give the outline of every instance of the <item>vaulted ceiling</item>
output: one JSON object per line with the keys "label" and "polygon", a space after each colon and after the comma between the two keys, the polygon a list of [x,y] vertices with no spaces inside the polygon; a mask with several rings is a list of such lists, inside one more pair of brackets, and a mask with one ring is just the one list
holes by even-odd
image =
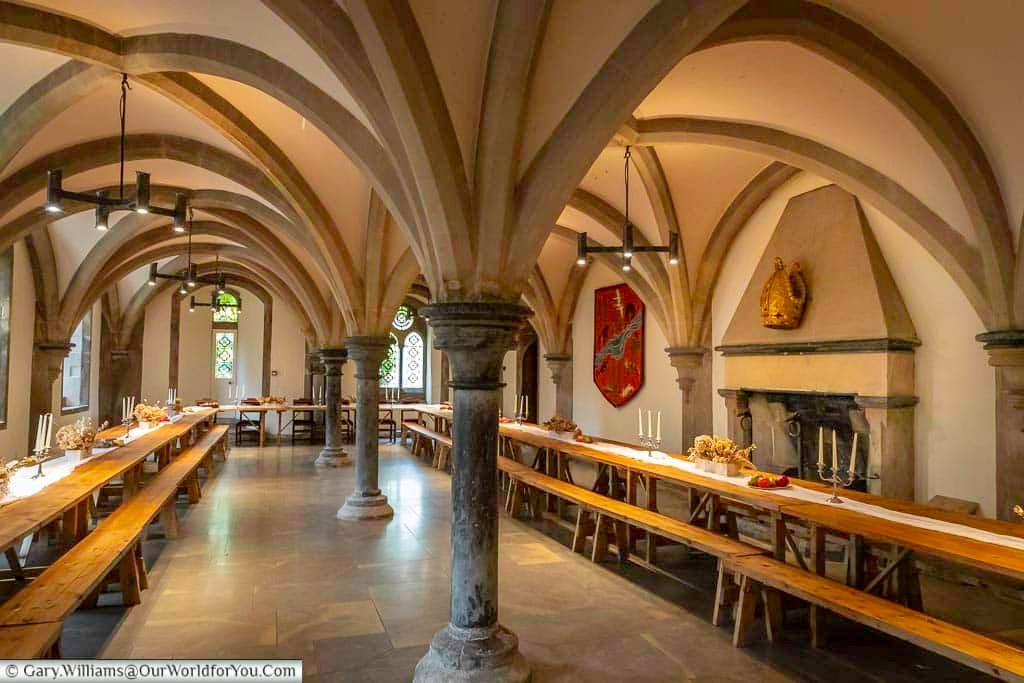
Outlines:
{"label": "vaulted ceiling", "polygon": [[0,247],[29,235],[49,291],[40,297],[55,336],[73,328],[82,310],[105,292],[123,313],[144,303],[147,263],[179,268],[183,240],[159,217],[115,213],[108,234],[92,230],[92,212],[84,204],[57,218],[41,212],[47,168],[64,167],[66,188],[82,191],[116,187],[119,72],[129,72],[127,172],[150,171],[156,197],[168,205],[179,190],[193,196],[197,260],[222,259],[298,308],[316,344],[379,329],[415,279],[421,276],[436,299],[525,297],[537,312],[535,324],[549,350],[562,350],[583,273],[574,264],[574,232],[585,231],[598,243],[616,243],[624,212],[623,145],[633,145],[630,217],[648,242],[663,243],[672,229],[680,231],[685,259],[677,268],[660,256],[640,259],[629,279],[650,297],[655,318],[674,346],[706,344],[709,299],[732,238],[763,199],[802,168],[843,185],[915,237],[955,280],[988,328],[999,329],[1024,323],[1021,269],[1015,256],[1024,207],[1024,137],[1016,27],[1024,20],[1024,5],[1011,1],[758,0],[703,3],[573,0],[348,0],[221,0],[51,0],[0,6],[0,166]]}

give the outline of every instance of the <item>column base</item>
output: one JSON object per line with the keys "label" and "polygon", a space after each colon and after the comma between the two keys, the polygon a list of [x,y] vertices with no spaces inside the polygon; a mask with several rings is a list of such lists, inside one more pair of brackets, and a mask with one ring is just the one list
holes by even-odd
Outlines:
{"label": "column base", "polygon": [[419,662],[415,670],[414,683],[525,683],[531,680],[531,671],[525,658],[518,650],[518,640],[515,634],[499,625],[488,629],[463,629],[450,624],[434,635],[427,653]]}
{"label": "column base", "polygon": [[315,461],[315,465],[330,467],[343,467],[350,466],[352,462],[347,453],[343,448],[329,447],[324,447]]}
{"label": "column base", "polygon": [[387,497],[383,495],[365,496],[356,493],[349,496],[344,504],[337,513],[337,519],[348,521],[358,521],[390,518],[394,515],[394,511],[387,501]]}

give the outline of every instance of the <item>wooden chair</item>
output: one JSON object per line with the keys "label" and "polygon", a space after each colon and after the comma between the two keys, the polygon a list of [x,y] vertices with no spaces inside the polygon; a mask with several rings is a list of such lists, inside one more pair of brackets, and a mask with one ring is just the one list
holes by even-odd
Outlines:
{"label": "wooden chair", "polygon": [[381,409],[378,415],[378,439],[382,434],[388,439],[390,443],[395,443],[397,439],[397,432],[398,428],[393,415],[393,410]]}
{"label": "wooden chair", "polygon": [[[291,425],[292,432],[291,439],[293,445],[298,440],[305,440],[311,442],[315,441],[317,429],[316,415],[313,410],[294,410]],[[308,398],[297,398],[293,401],[293,405],[300,406],[313,406],[313,401]]]}
{"label": "wooden chair", "polygon": [[[241,444],[246,434],[254,436],[257,443],[259,442],[260,421],[263,417],[263,413],[256,411],[247,412],[240,408],[239,414],[239,418],[235,426],[235,444]],[[255,398],[245,398],[240,403],[241,406],[260,406],[259,400]]]}

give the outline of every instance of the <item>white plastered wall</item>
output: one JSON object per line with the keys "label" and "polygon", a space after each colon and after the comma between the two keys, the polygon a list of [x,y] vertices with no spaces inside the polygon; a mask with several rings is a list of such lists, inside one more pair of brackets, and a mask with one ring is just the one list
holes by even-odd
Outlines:
{"label": "white plastered wall", "polygon": [[[614,407],[601,395],[593,381],[593,341],[594,289],[622,283],[618,273],[602,263],[595,263],[585,279],[573,321],[574,336],[573,351],[573,419],[585,433],[631,443],[637,443],[637,410],[662,411],[662,423],[663,449],[675,452],[681,451],[681,423],[682,397],[675,381],[677,374],[664,350],[669,346],[662,331],[648,309],[645,321],[645,377],[643,386],[633,399],[621,408]],[[553,405],[554,389],[545,364],[540,372],[541,394],[547,393]]]}
{"label": "white plastered wall", "polygon": [[[922,343],[915,355],[917,396],[921,399],[915,411],[916,499],[923,502],[938,494],[980,502],[983,514],[992,515],[995,510],[995,379],[982,346],[973,339],[984,327],[955,283],[925,249],[880,212],[862,201],[865,214],[907,307]],[[757,210],[735,240],[725,260],[714,294],[712,314],[712,346],[718,346],[749,280],[779,220],[789,198],[827,184],[824,179],[803,172],[782,186]],[[716,391],[723,386],[724,364],[720,354],[713,355],[713,397],[715,433],[727,433],[725,404]]]}

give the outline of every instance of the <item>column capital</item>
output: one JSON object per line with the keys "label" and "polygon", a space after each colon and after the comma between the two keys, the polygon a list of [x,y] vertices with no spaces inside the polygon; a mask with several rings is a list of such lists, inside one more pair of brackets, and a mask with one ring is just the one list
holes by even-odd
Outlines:
{"label": "column capital", "polygon": [[126,348],[112,348],[110,352],[111,359],[115,361],[120,361],[127,360],[130,356],[131,350]]}
{"label": "column capital", "polygon": [[347,359],[347,350],[344,348],[323,348],[318,351],[319,358],[325,369],[325,374],[340,374],[342,367]]}
{"label": "column capital", "polygon": [[501,386],[501,368],[504,354],[514,346],[516,335],[521,331],[532,312],[529,308],[519,304],[496,302],[448,302],[425,306],[418,310],[434,331],[434,347],[447,353],[452,371],[451,386],[455,388],[493,390]]}
{"label": "column capital", "polygon": [[571,381],[571,370],[573,358],[571,354],[551,353],[553,354],[546,354],[542,357],[546,363],[551,374],[552,381],[556,385],[560,385],[568,372],[570,381]]}
{"label": "column capital", "polygon": [[347,357],[358,363],[365,361],[380,363],[386,356],[391,343],[387,336],[353,336],[345,339]]}
{"label": "column capital", "polygon": [[45,368],[48,379],[51,383],[57,379],[61,374],[63,361],[68,355],[73,346],[69,341],[61,340],[46,340],[35,342],[35,350],[42,355],[45,360]]}
{"label": "column capital", "polygon": [[701,347],[669,347],[664,350],[669,357],[670,363],[677,371],[677,385],[684,394],[684,401],[689,402],[691,392],[698,379],[703,366],[708,349]]}

